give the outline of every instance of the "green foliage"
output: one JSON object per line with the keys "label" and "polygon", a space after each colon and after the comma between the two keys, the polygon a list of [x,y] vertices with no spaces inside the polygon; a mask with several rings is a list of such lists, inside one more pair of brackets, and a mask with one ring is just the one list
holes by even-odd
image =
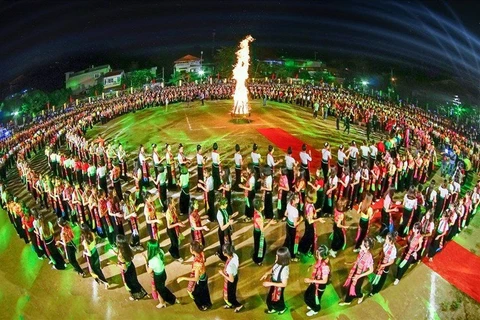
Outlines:
{"label": "green foliage", "polygon": [[[182,71],[180,72],[176,72],[170,76],[170,79],[168,83],[174,85],[178,85],[178,84],[180,80],[184,83],[188,83],[193,82],[196,80],[200,81],[201,80],[201,76],[199,74],[191,72]],[[203,78],[205,81],[205,76]]]}
{"label": "green foliage", "polygon": [[48,94],[51,107],[52,106],[54,106],[59,107],[68,102],[70,97],[72,93],[71,89],[58,89]]}
{"label": "green foliage", "polygon": [[45,109],[49,100],[49,96],[46,92],[39,90],[33,90],[35,91],[30,91],[23,95],[22,104],[20,108],[20,112],[27,114],[36,114]]}
{"label": "green foliage", "polygon": [[221,78],[230,78],[232,75],[232,71],[236,62],[236,55],[237,47],[223,47],[218,49],[214,57],[214,61],[217,69],[216,69],[219,74]]}
{"label": "green foliage", "polygon": [[102,94],[104,86],[103,87],[103,82],[99,81],[96,85],[89,88],[88,88],[87,92],[87,96],[91,96],[90,97],[94,96],[98,96]]}
{"label": "green foliage", "polygon": [[151,73],[150,69],[143,69],[139,70],[133,71],[129,73],[126,80],[126,84],[127,86],[140,87],[147,83],[150,83],[155,76],[153,73]]}

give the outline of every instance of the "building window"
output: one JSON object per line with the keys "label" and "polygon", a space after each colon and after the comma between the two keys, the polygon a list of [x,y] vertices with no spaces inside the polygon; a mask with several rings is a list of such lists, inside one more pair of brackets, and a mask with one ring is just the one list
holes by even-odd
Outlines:
{"label": "building window", "polygon": [[100,73],[95,73],[94,76],[95,79],[98,79],[100,77]]}

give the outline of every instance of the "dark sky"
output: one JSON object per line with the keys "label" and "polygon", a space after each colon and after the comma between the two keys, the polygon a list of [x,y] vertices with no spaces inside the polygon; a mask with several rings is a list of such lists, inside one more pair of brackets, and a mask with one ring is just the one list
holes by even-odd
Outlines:
{"label": "dark sky", "polygon": [[[338,56],[351,58],[362,57],[387,65],[402,66],[406,68],[419,67],[434,73],[447,74],[477,90],[480,86],[479,54],[480,50],[480,6],[473,1],[348,1],[301,1],[176,1],[68,1],[56,2],[28,1],[3,1],[1,6],[0,33],[1,52],[0,69],[0,80],[3,95],[29,87],[50,90],[63,86],[64,72],[79,70],[93,64],[111,64],[113,68],[128,68],[157,66],[166,68],[166,73],[171,73],[173,60],[185,54],[199,55],[202,49],[207,60],[213,47],[232,46],[249,33],[256,39],[252,46],[264,55],[284,55],[313,58],[315,51],[320,59],[332,59]],[[16,86],[9,86],[14,78]]]}

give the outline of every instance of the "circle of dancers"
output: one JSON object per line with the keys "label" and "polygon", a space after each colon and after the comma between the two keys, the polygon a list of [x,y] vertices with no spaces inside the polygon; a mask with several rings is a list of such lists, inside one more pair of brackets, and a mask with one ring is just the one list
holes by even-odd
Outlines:
{"label": "circle of dancers", "polygon": [[[333,113],[337,119],[345,117],[345,130],[349,129],[350,120],[367,120],[367,139],[333,147],[327,142],[322,146],[320,163],[313,163],[310,147],[304,144],[298,154],[293,154],[294,145],[287,149],[284,156],[274,156],[275,146],[268,145],[266,154],[261,154],[261,147],[253,143],[248,159],[242,159],[249,149],[236,143],[233,154],[222,154],[222,142],[196,146],[196,154],[190,159],[184,153],[184,144],[140,146],[133,162],[118,141],[108,141],[100,136],[89,141],[84,135],[96,122],[106,123],[114,117],[155,105],[167,105],[172,101],[190,101],[200,92],[213,99],[228,98],[230,87],[221,85],[166,89],[155,93],[150,92],[84,105],[71,112],[48,119],[2,143],[2,151],[10,149],[2,159],[0,175],[1,204],[20,238],[31,245],[39,259],[47,259],[57,271],[67,269],[67,263],[82,277],[90,276],[107,289],[110,285],[101,268],[98,243],[107,243],[114,256],[131,301],[151,297],[158,301],[157,309],[181,302],[167,287],[166,254],[160,246],[160,236],[165,233],[171,242],[167,252],[178,263],[191,258],[191,272],[175,281],[186,284],[188,294],[200,311],[212,308],[206,269],[206,233],[217,227],[219,246],[215,253],[223,267],[218,273],[224,279],[223,294],[225,308],[239,313],[245,306],[237,300],[240,264],[232,237],[236,223],[253,223],[253,263],[262,268],[267,251],[268,229],[277,224],[285,224],[284,244],[276,250],[275,264],[258,280],[266,290],[266,313],[284,314],[288,309],[284,297],[290,274],[290,265],[304,257],[316,260],[304,280],[306,316],[315,316],[321,309],[321,298],[330,280],[330,259],[336,259],[349,245],[357,255],[344,283],[345,296],[339,305],[350,305],[354,299],[361,304],[366,296],[362,289],[365,280],[372,274],[370,296],[380,292],[390,274],[396,286],[411,266],[425,259],[429,261],[462,230],[467,228],[480,203],[480,182],[462,195],[461,185],[469,173],[479,169],[478,147],[449,130],[441,130],[432,122],[414,123],[408,111],[400,115],[400,121],[394,119],[401,110],[389,111],[389,105],[384,105],[385,118],[373,108],[368,109],[342,103],[342,98],[331,99],[332,88],[259,84],[248,87],[253,97],[280,101],[314,109],[315,119],[322,104],[322,119]],[[28,205],[9,191],[7,170],[15,168],[36,205]],[[151,283],[151,295],[139,283],[133,259],[135,252],[141,252]],[[331,234],[328,243],[319,243],[318,225],[332,221]],[[49,169],[38,172],[29,163],[36,153],[42,153]],[[437,151],[441,150],[441,181],[431,180],[436,171]],[[140,219],[145,221],[149,240],[141,244]],[[466,171],[460,156],[470,158],[474,169]],[[77,260],[79,248],[89,268],[85,271]],[[377,243],[383,244],[380,256],[375,260],[372,251]],[[181,257],[181,243],[190,243],[187,256]],[[347,229],[358,230],[353,243],[347,237]],[[73,230],[78,225],[81,231],[80,242],[76,243]],[[347,214],[359,220],[357,224],[347,226]],[[234,205],[234,194],[243,197],[242,206]],[[370,137],[369,128],[383,137],[376,141]],[[405,193],[402,201],[393,201],[396,192]],[[134,188],[125,191],[124,184],[134,181]],[[373,220],[376,214],[380,214],[380,225]],[[202,211],[206,217],[207,224],[202,223]],[[53,213],[57,220],[48,219]]]}

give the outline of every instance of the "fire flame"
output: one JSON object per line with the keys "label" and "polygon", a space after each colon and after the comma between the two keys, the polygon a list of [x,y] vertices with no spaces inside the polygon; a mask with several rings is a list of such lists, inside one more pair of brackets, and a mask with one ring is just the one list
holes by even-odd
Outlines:
{"label": "fire flame", "polygon": [[248,78],[248,70],[250,62],[249,47],[250,42],[254,41],[254,38],[252,36],[248,35],[245,39],[240,42],[240,48],[236,53],[237,59],[237,63],[233,70],[233,77],[236,81],[235,91],[233,96],[234,100],[233,114],[245,115],[250,113],[250,108],[248,102],[248,91],[246,85],[246,81]]}

